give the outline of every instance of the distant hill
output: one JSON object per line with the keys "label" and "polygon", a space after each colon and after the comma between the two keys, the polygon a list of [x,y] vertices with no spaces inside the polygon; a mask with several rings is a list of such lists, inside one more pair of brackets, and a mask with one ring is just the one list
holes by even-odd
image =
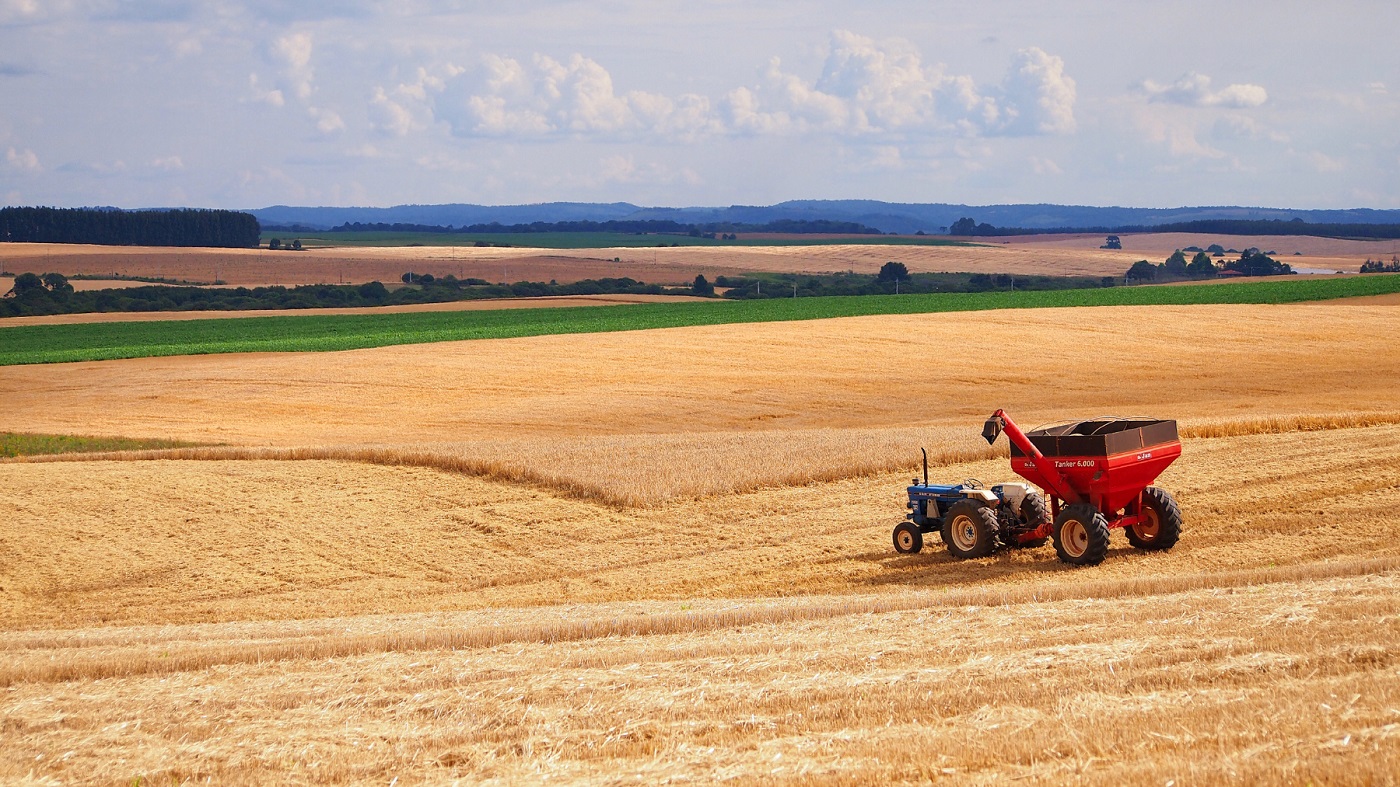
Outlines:
{"label": "distant hill", "polygon": [[936,203],[891,203],[868,200],[798,200],[767,206],[691,207],[642,207],[628,203],[546,203],[530,205],[487,206],[463,204],[394,206],[387,208],[349,208],[273,206],[249,211],[265,226],[302,226],[322,231],[348,223],[414,224],[458,227],[496,222],[504,225],[572,221],[647,221],[670,220],[685,224],[729,223],[738,224],[764,224],[783,220],[856,222],[885,232],[942,234],[956,220],[966,217],[998,227],[1049,229],[1072,227],[1101,227],[1150,226],[1207,220],[1301,220],[1315,224],[1400,224],[1400,210],[1351,209],[1337,210],[1305,210],[1228,206],[1204,206],[1161,209],[1027,204],[976,206]]}

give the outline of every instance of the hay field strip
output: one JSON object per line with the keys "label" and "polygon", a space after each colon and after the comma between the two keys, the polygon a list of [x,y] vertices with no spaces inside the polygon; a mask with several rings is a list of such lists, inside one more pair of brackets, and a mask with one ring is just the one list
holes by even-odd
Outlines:
{"label": "hay field strip", "polygon": [[1267,303],[1271,304],[1400,293],[1400,274],[1349,278],[1248,282],[1231,286],[1197,285],[1057,291],[779,299],[725,303],[650,304],[607,310],[503,310],[494,312],[410,313],[387,315],[251,318],[231,323],[219,320],[190,320],[174,326],[158,322],[140,323],[46,325],[0,328],[0,365],[48,363],[197,354],[263,352],[319,352],[473,339],[510,338],[571,333],[592,333],[755,322],[779,322],[869,315],[1094,306]]}

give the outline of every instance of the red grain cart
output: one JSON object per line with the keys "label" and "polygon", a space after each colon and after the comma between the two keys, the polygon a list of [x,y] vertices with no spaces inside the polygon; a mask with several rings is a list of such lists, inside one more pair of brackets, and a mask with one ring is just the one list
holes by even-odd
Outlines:
{"label": "red grain cart", "polygon": [[1015,472],[1044,489],[1051,503],[1052,520],[1015,537],[1021,545],[1051,537],[1061,561],[1077,565],[1096,565],[1106,557],[1111,529],[1123,528],[1131,545],[1142,550],[1165,550],[1176,544],[1182,529],[1181,511],[1169,492],[1149,485],[1182,453],[1175,420],[1103,418],[1054,425],[1024,432],[1000,409],[987,420],[982,434],[991,444],[1003,430],[1011,443],[1011,465]]}

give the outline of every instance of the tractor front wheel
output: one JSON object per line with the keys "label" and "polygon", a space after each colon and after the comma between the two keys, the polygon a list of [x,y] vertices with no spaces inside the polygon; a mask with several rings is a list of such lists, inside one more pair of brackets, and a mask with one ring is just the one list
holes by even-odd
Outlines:
{"label": "tractor front wheel", "polygon": [[979,502],[971,500],[963,500],[951,505],[944,519],[941,534],[950,554],[958,558],[977,558],[989,555],[997,548],[998,519],[994,509]]}
{"label": "tractor front wheel", "polygon": [[1154,487],[1147,487],[1142,494],[1142,504],[1140,508],[1141,523],[1125,528],[1125,533],[1131,545],[1136,548],[1149,551],[1169,549],[1177,543],[1183,527],[1181,512],[1173,497],[1167,491]]}
{"label": "tractor front wheel", "polygon": [[921,551],[923,544],[923,536],[919,526],[911,522],[905,522],[896,526],[893,532],[893,541],[896,552],[903,554],[915,554]]}
{"label": "tractor front wheel", "polygon": [[1100,564],[1104,559],[1109,545],[1109,532],[1105,518],[1093,505],[1082,503],[1067,506],[1055,521],[1052,537],[1059,559],[1066,563],[1083,566]]}

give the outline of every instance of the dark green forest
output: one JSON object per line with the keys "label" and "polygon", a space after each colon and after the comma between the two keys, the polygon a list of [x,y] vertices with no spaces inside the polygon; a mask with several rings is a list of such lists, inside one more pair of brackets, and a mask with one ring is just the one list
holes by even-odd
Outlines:
{"label": "dark green forest", "polygon": [[256,218],[250,214],[226,210],[183,209],[128,211],[105,208],[0,207],[0,241],[116,245],[252,248],[259,244],[260,227]]}

